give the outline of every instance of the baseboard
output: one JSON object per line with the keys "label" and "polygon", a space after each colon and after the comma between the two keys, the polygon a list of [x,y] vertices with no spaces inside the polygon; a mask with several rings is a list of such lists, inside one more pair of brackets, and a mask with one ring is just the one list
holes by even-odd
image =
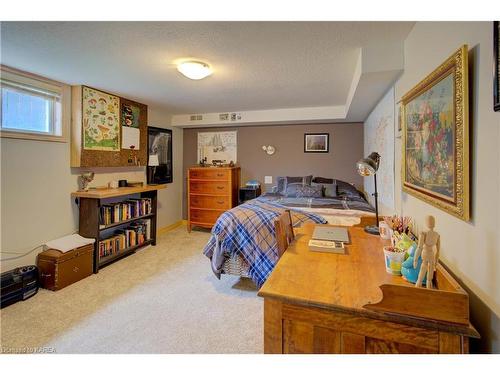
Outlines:
{"label": "baseboard", "polygon": [[187,220],[179,220],[179,221],[172,224],[159,229],[158,228],[157,235],[160,235],[166,233],[179,227],[180,226],[185,225],[187,224]]}

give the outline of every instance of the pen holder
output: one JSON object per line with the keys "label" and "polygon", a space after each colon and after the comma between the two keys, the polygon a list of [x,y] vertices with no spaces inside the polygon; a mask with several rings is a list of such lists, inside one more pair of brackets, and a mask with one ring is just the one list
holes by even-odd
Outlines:
{"label": "pen holder", "polygon": [[404,260],[406,252],[404,251],[398,251],[398,249],[392,246],[384,246],[383,250],[384,254],[386,270],[389,274],[396,275],[401,275],[401,267]]}

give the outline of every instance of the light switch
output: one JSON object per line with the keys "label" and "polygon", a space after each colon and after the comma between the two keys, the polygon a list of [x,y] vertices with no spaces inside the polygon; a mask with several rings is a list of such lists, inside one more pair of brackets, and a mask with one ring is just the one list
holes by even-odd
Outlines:
{"label": "light switch", "polygon": [[272,184],[272,180],[273,182],[272,176],[265,176],[265,181],[264,179],[265,184]]}

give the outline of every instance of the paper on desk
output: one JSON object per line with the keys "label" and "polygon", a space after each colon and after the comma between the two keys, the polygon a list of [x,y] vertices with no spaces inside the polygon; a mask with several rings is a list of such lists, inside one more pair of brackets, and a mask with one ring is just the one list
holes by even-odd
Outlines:
{"label": "paper on desk", "polygon": [[65,252],[72,250],[79,247],[94,243],[95,239],[91,238],[87,238],[83,237],[78,234],[74,234],[63,237],[50,241],[45,244],[48,248],[59,250]]}

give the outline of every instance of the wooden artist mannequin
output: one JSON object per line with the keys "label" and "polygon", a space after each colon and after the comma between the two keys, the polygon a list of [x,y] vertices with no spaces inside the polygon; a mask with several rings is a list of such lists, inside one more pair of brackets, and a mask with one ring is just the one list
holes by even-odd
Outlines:
{"label": "wooden artist mannequin", "polygon": [[427,274],[426,287],[428,288],[432,288],[432,281],[435,269],[439,258],[440,244],[440,237],[438,233],[434,231],[435,223],[435,217],[428,215],[425,219],[425,224],[429,231],[423,231],[420,233],[418,245],[413,262],[413,267],[416,268],[419,257],[422,256],[422,262],[417,281],[415,285],[417,287],[421,287],[423,280]]}

